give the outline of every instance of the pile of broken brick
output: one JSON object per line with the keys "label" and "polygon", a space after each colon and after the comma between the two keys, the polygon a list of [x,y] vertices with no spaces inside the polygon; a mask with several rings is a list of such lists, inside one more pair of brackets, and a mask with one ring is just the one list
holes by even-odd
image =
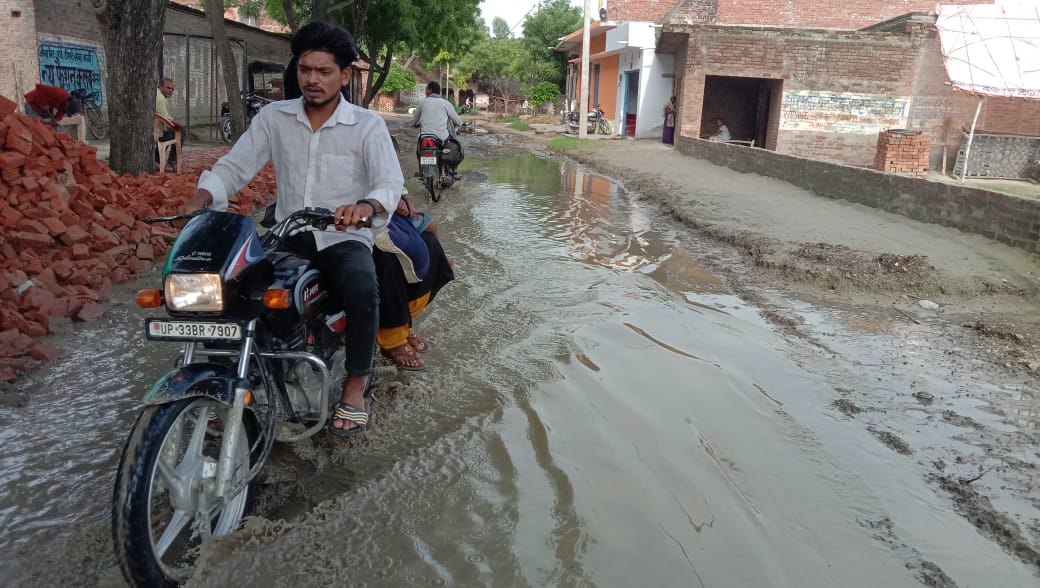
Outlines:
{"label": "pile of broken brick", "polygon": [[[199,170],[209,166],[226,148],[211,149],[204,153],[184,152],[183,174],[118,175],[96,157],[96,148],[75,140],[38,120],[16,112],[16,104],[0,95],[0,387],[59,354],[56,348],[39,340],[47,334],[69,332],[72,321],[93,321],[103,314],[112,286],[132,279],[133,274],[149,272],[155,263],[160,265],[179,229],[168,225],[148,225],[143,218],[172,213],[193,194]],[[247,214],[270,199],[275,191],[273,171],[269,165],[250,185],[232,198],[231,210]]]}

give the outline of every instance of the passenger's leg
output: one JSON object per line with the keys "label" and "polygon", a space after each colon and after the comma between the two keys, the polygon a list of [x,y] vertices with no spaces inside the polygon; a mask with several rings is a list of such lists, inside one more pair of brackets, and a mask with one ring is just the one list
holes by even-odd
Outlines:
{"label": "passenger's leg", "polygon": [[379,285],[380,299],[380,319],[377,342],[384,355],[388,357],[400,368],[412,370],[423,369],[424,361],[415,355],[415,350],[408,345],[408,337],[411,321],[409,288],[399,261],[395,255],[376,249],[372,253]]}

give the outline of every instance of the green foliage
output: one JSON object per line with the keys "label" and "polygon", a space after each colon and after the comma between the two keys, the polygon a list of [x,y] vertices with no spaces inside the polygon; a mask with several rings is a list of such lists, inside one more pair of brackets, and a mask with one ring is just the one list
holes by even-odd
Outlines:
{"label": "green foliage", "polygon": [[543,81],[530,88],[528,95],[531,101],[536,105],[540,105],[547,101],[554,101],[560,96],[560,90],[557,84],[547,81]]}
{"label": "green foliage", "polygon": [[492,25],[492,33],[494,38],[508,38],[510,35],[510,28],[507,21],[505,19],[496,16],[493,20]]}
{"label": "green foliage", "polygon": [[578,139],[575,137],[563,136],[565,137],[557,137],[549,140],[547,144],[550,149],[553,149],[563,151],[574,148],[578,146]]}
{"label": "green foliage", "polygon": [[532,128],[527,122],[523,121],[518,121],[507,124],[508,128],[520,131],[528,131],[532,129]]}
{"label": "green foliage", "polygon": [[410,71],[405,71],[401,65],[396,61],[392,63],[391,68],[381,89],[382,92],[392,94],[406,90],[414,90],[417,83],[416,78],[414,73]]}
{"label": "green foliage", "polygon": [[566,56],[554,49],[559,39],[582,27],[583,21],[580,9],[571,5],[569,0],[548,0],[539,11],[527,18],[523,25],[524,45],[530,54],[532,62],[541,65],[532,68],[527,82],[533,85],[541,81],[561,82],[565,77],[566,65]]}

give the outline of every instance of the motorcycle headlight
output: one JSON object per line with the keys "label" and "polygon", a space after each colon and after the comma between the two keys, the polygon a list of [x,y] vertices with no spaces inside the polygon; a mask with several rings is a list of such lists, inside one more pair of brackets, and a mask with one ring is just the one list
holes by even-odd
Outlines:
{"label": "motorcycle headlight", "polygon": [[223,310],[222,280],[219,274],[171,274],[166,277],[164,288],[165,300],[168,308],[173,311],[192,312],[218,312]]}

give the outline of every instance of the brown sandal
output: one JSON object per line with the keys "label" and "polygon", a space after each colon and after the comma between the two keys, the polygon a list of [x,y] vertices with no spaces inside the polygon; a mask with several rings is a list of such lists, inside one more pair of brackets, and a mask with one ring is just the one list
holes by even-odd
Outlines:
{"label": "brown sandal", "polygon": [[429,352],[431,347],[427,341],[422,337],[414,329],[410,329],[407,338],[407,343],[412,346],[417,353],[425,353]]}
{"label": "brown sandal", "polygon": [[381,354],[385,357],[389,359],[400,369],[412,371],[421,371],[425,369],[425,364],[423,359],[418,356],[415,349],[407,343],[390,349],[381,349]]}

